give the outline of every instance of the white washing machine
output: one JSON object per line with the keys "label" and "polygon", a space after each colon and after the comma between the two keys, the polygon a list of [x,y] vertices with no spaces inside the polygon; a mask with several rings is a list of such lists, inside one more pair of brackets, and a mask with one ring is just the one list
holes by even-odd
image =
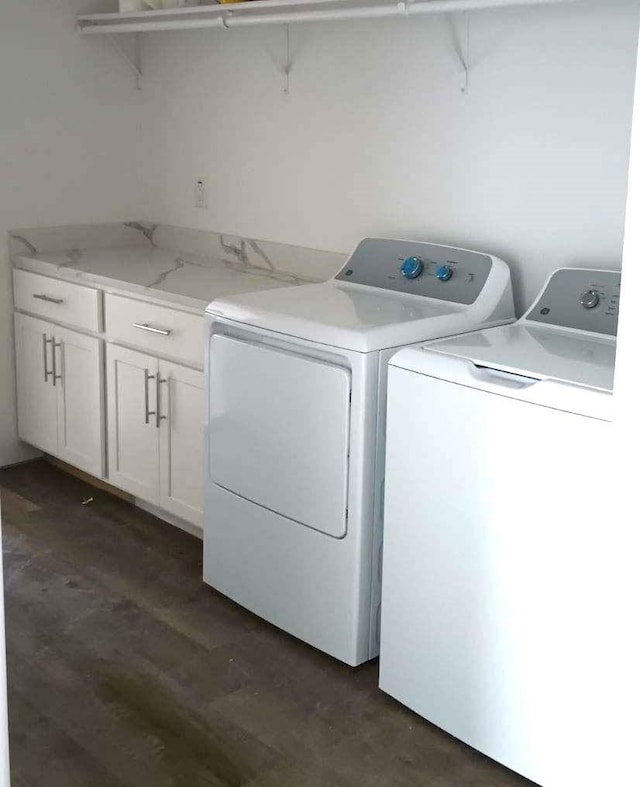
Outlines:
{"label": "white washing machine", "polygon": [[611,418],[620,274],[614,271],[563,269],[554,272],[528,313],[515,324],[401,351],[391,359],[389,374],[380,687],[431,722],[494,759],[545,787],[590,787],[632,783],[620,777],[623,752],[614,731],[629,686],[619,674],[624,637],[619,618],[623,598],[617,576],[625,524],[613,517],[616,491]]}
{"label": "white washing machine", "polygon": [[205,488],[204,581],[266,620],[348,664],[356,665],[377,655],[379,639],[380,548],[382,533],[381,500],[387,358],[400,346],[512,321],[513,305],[509,267],[491,255],[444,246],[398,240],[366,239],[359,244],[337,277],[324,283],[215,300],[208,308],[209,343],[208,388],[208,464]]}

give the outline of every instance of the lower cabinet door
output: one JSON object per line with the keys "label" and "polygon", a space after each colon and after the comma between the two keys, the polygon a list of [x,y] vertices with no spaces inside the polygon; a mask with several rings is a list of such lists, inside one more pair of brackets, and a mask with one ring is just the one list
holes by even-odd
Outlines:
{"label": "lower cabinet door", "polygon": [[103,370],[101,340],[72,331],[56,327],[53,350],[53,368],[58,410],[58,457],[98,477],[103,477],[105,464]]}
{"label": "lower cabinet door", "polygon": [[107,400],[108,422],[108,475],[110,482],[137,497],[154,504],[159,504],[159,452],[158,375],[158,360],[152,356],[109,344],[107,348]]}
{"label": "lower cabinet door", "polygon": [[200,526],[202,525],[204,457],[204,373],[183,366],[162,361],[159,366],[158,405],[160,416],[160,506],[173,514]]}
{"label": "lower cabinet door", "polygon": [[46,452],[53,454],[57,453],[58,433],[56,391],[53,385],[53,336],[55,327],[49,323],[16,312],[15,317],[15,335],[17,390],[18,432],[20,438]]}

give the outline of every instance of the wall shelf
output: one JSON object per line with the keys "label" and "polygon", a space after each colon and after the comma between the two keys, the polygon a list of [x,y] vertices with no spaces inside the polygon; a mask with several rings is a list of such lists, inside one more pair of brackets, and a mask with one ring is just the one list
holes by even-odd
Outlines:
{"label": "wall shelf", "polygon": [[169,30],[182,30],[212,28],[228,29],[242,26],[321,21],[336,21],[354,19],[367,19],[454,13],[516,7],[584,3],[590,0],[251,0],[242,2],[127,13],[109,13],[78,16],[77,21],[79,31],[84,34],[99,34],[138,33]]}

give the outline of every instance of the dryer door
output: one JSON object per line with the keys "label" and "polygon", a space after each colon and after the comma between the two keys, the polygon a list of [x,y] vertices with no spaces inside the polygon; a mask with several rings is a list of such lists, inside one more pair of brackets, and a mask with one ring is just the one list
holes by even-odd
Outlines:
{"label": "dryer door", "polygon": [[293,353],[220,335],[213,335],[210,346],[209,417],[209,471],[214,482],[229,491],[298,523],[338,538],[346,535],[350,402],[350,372],[343,368]]}

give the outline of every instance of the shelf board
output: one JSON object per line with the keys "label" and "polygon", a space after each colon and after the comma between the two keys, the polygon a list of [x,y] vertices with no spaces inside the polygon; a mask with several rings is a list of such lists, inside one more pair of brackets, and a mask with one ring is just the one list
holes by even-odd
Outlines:
{"label": "shelf board", "polygon": [[77,16],[77,24],[80,32],[86,34],[110,34],[122,32],[148,32],[162,30],[196,29],[211,27],[226,27],[225,20],[229,21],[229,26],[237,24],[241,18],[246,25],[251,17],[252,23],[281,22],[280,17],[296,16],[295,21],[304,21],[303,17],[308,15],[310,21],[319,16],[333,18],[336,13],[353,12],[367,14],[372,10],[383,11],[383,15],[395,15],[398,11],[398,3],[394,0],[249,0],[244,2],[222,3],[189,7],[121,13],[107,13]]}
{"label": "shelf board", "polygon": [[331,21],[354,19],[368,19],[466,12],[504,8],[585,3],[591,0],[250,0],[242,2],[206,5],[168,9],[123,13],[113,13],[84,15],[76,18],[80,33],[91,34],[139,33],[167,30],[182,30],[208,28],[229,28],[239,26],[269,24],[288,24],[296,22]]}

